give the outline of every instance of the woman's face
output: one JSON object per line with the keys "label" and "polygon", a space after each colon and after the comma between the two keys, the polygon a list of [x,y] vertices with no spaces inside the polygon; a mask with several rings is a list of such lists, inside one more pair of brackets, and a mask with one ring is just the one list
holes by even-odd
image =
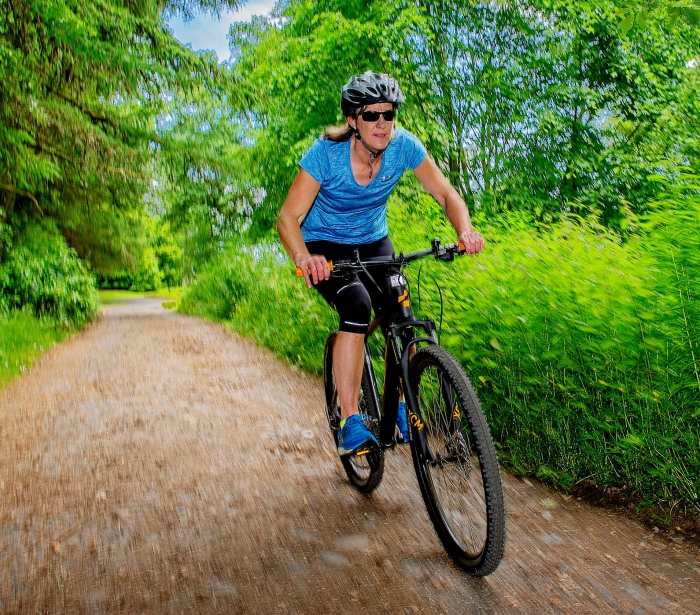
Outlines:
{"label": "woman's face", "polygon": [[[388,146],[392,136],[394,121],[387,121],[382,114],[376,121],[367,121],[363,119],[362,114],[358,114],[357,118],[349,118],[349,122],[356,127],[365,143],[371,148],[375,150],[383,150]],[[392,111],[394,106],[390,103],[383,102],[365,106],[363,112],[371,111],[380,112]]]}

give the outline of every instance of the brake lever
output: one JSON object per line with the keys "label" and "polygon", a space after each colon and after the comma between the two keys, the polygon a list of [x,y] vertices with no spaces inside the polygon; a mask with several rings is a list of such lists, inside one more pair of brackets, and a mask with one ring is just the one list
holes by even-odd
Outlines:
{"label": "brake lever", "polygon": [[433,246],[435,254],[435,258],[447,262],[454,261],[455,253],[460,256],[466,253],[466,246],[460,241],[456,244],[452,244],[445,247],[441,247],[438,240],[433,240]]}

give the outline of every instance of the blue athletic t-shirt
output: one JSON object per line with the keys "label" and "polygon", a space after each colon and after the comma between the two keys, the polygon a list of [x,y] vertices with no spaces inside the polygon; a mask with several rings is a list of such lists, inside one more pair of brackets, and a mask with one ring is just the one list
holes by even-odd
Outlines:
{"label": "blue athletic t-shirt", "polygon": [[323,138],[317,139],[301,160],[300,166],[321,184],[319,192],[307,216],[301,225],[304,241],[324,240],[347,245],[367,244],[387,236],[386,205],[389,196],[406,169],[415,170],[423,161],[427,154],[425,148],[415,136],[401,128],[397,128],[395,137],[384,152],[380,169],[367,186],[362,186],[357,183],[352,172],[350,161],[351,139],[340,143]]}

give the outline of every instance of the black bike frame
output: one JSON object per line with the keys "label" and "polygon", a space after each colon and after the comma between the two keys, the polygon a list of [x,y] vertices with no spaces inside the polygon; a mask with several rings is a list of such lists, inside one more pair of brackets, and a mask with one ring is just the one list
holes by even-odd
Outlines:
{"label": "black bike frame", "polygon": [[[464,254],[464,247],[461,243],[441,247],[439,239],[434,239],[430,249],[388,259],[384,257],[370,258],[362,262],[356,249],[353,260],[336,262],[335,267],[330,263],[331,271],[364,272],[380,291],[384,294],[367,270],[367,266],[381,266],[393,269],[391,276],[391,290],[387,299],[387,305],[371,323],[365,338],[365,366],[370,379],[373,399],[379,414],[380,428],[380,444],[386,448],[395,445],[394,436],[398,405],[399,387],[403,390],[408,412],[408,419],[418,435],[417,449],[421,460],[436,464],[436,460],[428,444],[424,429],[424,423],[414,392],[409,384],[409,361],[412,348],[420,343],[437,344],[435,324],[432,320],[417,320],[412,312],[406,279],[400,268],[413,261],[431,255],[440,260],[453,261],[455,254]],[[380,325],[386,339],[385,360],[385,378],[383,396],[380,404],[377,384],[367,339]],[[414,334],[415,327],[424,330],[426,335],[417,338]],[[409,440],[413,440],[413,431],[409,429]],[[302,275],[301,270],[297,269],[297,275]],[[449,391],[446,398],[449,404]]]}
{"label": "black bike frame", "polygon": [[[383,446],[390,447],[394,445],[394,437],[398,406],[399,386],[402,388],[408,412],[408,420],[416,428],[418,451],[420,458],[435,464],[435,458],[427,443],[423,429],[424,423],[412,387],[408,386],[409,378],[408,372],[411,348],[420,343],[437,344],[434,321],[430,320],[416,320],[411,308],[406,279],[402,273],[397,273],[393,278],[391,291],[387,308],[371,322],[365,338],[365,363],[372,387],[375,405],[379,409],[380,427],[380,441]],[[385,359],[385,376],[382,401],[380,405],[378,390],[369,347],[367,341],[370,335],[381,325],[386,340]],[[427,335],[418,337],[413,334],[416,327],[424,330]],[[413,440],[413,432],[409,429],[409,438]]]}

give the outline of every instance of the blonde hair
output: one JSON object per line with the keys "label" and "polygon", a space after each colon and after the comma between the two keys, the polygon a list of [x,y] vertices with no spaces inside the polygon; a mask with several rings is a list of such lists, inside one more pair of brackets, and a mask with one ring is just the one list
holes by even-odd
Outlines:
{"label": "blonde hair", "polygon": [[354,133],[354,129],[348,124],[344,125],[327,127],[324,131],[323,137],[334,142],[342,142],[350,140]]}

